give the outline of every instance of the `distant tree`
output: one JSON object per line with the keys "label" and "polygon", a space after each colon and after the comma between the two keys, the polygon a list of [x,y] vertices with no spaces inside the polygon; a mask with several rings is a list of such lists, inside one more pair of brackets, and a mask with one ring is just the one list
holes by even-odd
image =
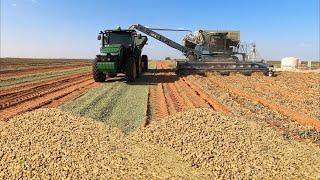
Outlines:
{"label": "distant tree", "polygon": [[170,57],[166,57],[165,60],[171,60],[171,58]]}

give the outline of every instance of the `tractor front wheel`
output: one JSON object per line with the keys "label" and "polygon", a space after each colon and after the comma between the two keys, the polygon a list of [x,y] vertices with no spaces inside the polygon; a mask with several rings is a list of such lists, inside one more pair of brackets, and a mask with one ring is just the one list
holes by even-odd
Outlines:
{"label": "tractor front wheel", "polygon": [[137,77],[137,73],[136,62],[134,57],[129,57],[127,63],[126,77],[129,82],[131,82],[135,81],[136,77]]}
{"label": "tractor front wheel", "polygon": [[99,60],[98,58],[95,58],[93,62],[93,63],[92,67],[93,66],[92,70],[93,78],[95,82],[104,82],[106,79],[106,75],[102,72],[99,71],[97,67],[97,62],[98,64]]}

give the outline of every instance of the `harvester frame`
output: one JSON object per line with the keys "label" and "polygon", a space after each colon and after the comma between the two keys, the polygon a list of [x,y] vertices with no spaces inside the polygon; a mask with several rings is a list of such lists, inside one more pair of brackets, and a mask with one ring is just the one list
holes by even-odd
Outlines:
{"label": "harvester frame", "polygon": [[[213,32],[215,35],[224,40],[223,45],[224,45],[220,51],[210,50],[206,49],[204,52],[194,47],[198,47],[196,44],[188,47],[180,44],[154,31],[155,30],[171,30],[173,29],[162,29],[148,28],[140,24],[130,25],[129,29],[135,29],[160,41],[171,47],[180,51],[185,55],[187,59],[181,60],[176,60],[176,73],[180,74],[196,72],[205,72],[214,71],[219,72],[224,75],[227,75],[231,72],[240,72],[246,75],[251,75],[252,72],[262,72],[266,75],[273,76],[273,66],[266,63],[262,60],[258,61],[248,61],[248,56],[246,52],[240,52],[237,48],[240,41],[240,37],[235,41],[228,37],[230,32],[231,31],[219,31]],[[182,30],[172,30],[174,31],[180,31]],[[207,48],[209,48],[205,46],[199,46]],[[194,42],[189,42],[190,45]]]}

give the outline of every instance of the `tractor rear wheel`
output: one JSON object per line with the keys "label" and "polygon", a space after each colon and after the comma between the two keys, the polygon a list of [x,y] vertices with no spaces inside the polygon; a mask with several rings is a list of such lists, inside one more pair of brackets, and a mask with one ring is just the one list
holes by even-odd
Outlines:
{"label": "tractor rear wheel", "polygon": [[141,75],[143,71],[143,69],[142,64],[143,64],[141,60],[141,58],[139,63],[139,60],[135,62],[137,63],[136,66],[137,73],[137,77],[138,79]]}
{"label": "tractor rear wheel", "polygon": [[146,55],[142,55],[141,59],[142,65],[143,63],[142,68],[143,72],[146,72],[148,69],[148,56]]}
{"label": "tractor rear wheel", "polygon": [[106,75],[102,72],[99,71],[97,67],[97,62],[98,64],[99,60],[98,58],[95,58],[93,62],[92,69],[93,78],[95,82],[104,82],[106,79]]}
{"label": "tractor rear wheel", "polygon": [[137,77],[137,73],[136,62],[134,57],[129,57],[126,65],[126,77],[129,82],[135,81],[136,77]]}

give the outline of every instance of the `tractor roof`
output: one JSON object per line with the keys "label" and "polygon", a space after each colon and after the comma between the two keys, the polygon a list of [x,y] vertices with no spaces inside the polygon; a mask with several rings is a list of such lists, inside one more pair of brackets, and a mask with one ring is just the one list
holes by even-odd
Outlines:
{"label": "tractor roof", "polygon": [[111,30],[107,30],[103,31],[106,33],[115,32],[123,32],[130,33],[137,32],[135,30],[127,29],[119,29],[121,30],[115,29],[109,29]]}

